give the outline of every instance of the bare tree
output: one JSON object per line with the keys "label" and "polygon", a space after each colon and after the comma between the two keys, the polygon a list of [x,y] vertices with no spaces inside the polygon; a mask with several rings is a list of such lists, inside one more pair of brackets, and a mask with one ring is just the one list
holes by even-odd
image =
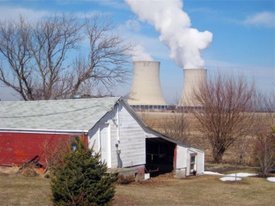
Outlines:
{"label": "bare tree", "polygon": [[234,143],[237,138],[247,135],[250,129],[251,122],[253,119],[253,113],[251,113],[253,105],[254,87],[246,82],[243,78],[225,77],[219,74],[216,77],[202,85],[198,91],[194,91],[196,101],[201,105],[201,109],[193,110],[194,116],[199,123],[199,130],[208,139],[212,149],[212,154],[214,161],[218,163],[222,161],[223,156],[226,150]]}
{"label": "bare tree", "polygon": [[0,24],[0,56],[3,63],[0,68],[0,80],[7,86],[19,93],[24,100],[47,99],[55,98],[54,90],[60,80],[62,71],[64,66],[64,61],[69,50],[75,48],[80,41],[79,30],[80,26],[78,26],[75,19],[70,18],[62,17],[55,17],[48,20],[42,20],[35,25],[29,24],[22,17],[19,22],[5,22]]}
{"label": "bare tree", "polygon": [[32,39],[30,47],[31,55],[35,65],[36,70],[36,74],[39,79],[35,83],[34,88],[35,92],[34,97],[36,99],[47,99],[56,98],[62,95],[64,91],[62,87],[60,89],[60,82],[62,82],[64,77],[64,73],[69,71],[65,69],[64,62],[68,54],[72,49],[76,49],[79,45],[80,41],[82,37],[79,31],[82,27],[75,18],[69,18],[64,16],[62,17],[54,17],[47,21],[43,20],[34,26],[33,30]]}
{"label": "bare tree", "polygon": [[167,118],[160,120],[159,119],[160,131],[161,132],[169,137],[174,138],[172,139],[178,140],[184,143],[188,143],[188,130],[189,122],[187,121],[186,112],[185,114],[182,108],[179,108],[175,110],[175,112],[170,115]]}
{"label": "bare tree", "polygon": [[108,90],[113,84],[124,82],[127,78],[128,73],[125,69],[128,63],[127,54],[131,47],[131,45],[127,45],[120,37],[112,32],[112,26],[110,22],[100,18],[97,16],[92,19],[86,21],[84,31],[87,36],[89,44],[89,49],[88,58],[77,59],[75,63],[76,67],[76,72],[74,82],[72,86],[72,90],[70,93],[74,95],[80,90],[87,89],[86,85],[91,85],[95,86],[102,85]]}
{"label": "bare tree", "polygon": [[[48,19],[44,19],[36,24],[27,23],[22,17],[19,22],[0,22],[0,81],[15,91],[25,100],[46,99],[67,98],[83,92],[91,92],[90,86],[95,87],[102,83],[107,88],[109,88],[118,82],[124,82],[127,71],[126,67],[127,61],[127,51],[129,48],[120,37],[112,34],[113,28],[108,24],[102,22],[100,17],[95,17],[84,22],[74,17],[57,16]],[[77,49],[85,46],[85,42],[89,42],[88,47],[89,52],[84,53],[85,57]]]}
{"label": "bare tree", "polygon": [[31,77],[32,75],[31,55],[29,49],[29,43],[31,38],[31,34],[30,27],[22,18],[19,23],[12,23],[2,22],[0,28],[0,52],[1,56],[0,75],[0,80],[7,86],[11,88],[21,95],[24,100],[33,99],[32,94],[33,81]]}
{"label": "bare tree", "polygon": [[265,177],[273,166],[275,166],[275,116],[275,95],[268,98],[258,97],[258,102],[260,106],[258,107],[257,120],[254,125],[253,129],[255,138],[255,157],[260,169],[260,174]]}
{"label": "bare tree", "polygon": [[45,158],[45,165],[46,170],[51,170],[63,164],[64,162],[65,155],[68,154],[71,148],[71,143],[73,140],[73,138],[61,139],[62,138],[51,137],[50,139],[46,139],[42,145],[41,144],[41,148],[43,152],[43,158]]}

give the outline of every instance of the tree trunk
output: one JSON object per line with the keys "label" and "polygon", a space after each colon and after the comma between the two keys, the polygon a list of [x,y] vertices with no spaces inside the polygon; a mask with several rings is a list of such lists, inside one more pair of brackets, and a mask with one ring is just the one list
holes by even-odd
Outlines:
{"label": "tree trunk", "polygon": [[215,148],[213,148],[212,153],[213,159],[215,163],[221,163],[222,161],[225,150],[225,148],[223,147],[219,149]]}

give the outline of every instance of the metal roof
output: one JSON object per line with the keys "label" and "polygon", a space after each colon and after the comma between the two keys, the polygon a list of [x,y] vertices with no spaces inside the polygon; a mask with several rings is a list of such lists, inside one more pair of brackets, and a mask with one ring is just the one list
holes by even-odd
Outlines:
{"label": "metal roof", "polygon": [[0,129],[5,130],[30,130],[53,131],[65,131],[86,132],[95,125],[97,121],[113,108],[115,104],[119,99],[119,97],[105,97],[103,98],[75,99],[57,100],[24,101],[0,101]]}

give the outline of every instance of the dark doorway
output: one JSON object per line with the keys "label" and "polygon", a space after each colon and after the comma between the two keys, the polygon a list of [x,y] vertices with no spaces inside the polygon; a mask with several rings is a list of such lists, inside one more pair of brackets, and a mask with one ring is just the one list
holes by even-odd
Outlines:
{"label": "dark doorway", "polygon": [[147,172],[149,172],[151,176],[156,176],[160,174],[171,172],[173,170],[174,154],[175,144],[165,140],[161,138],[147,138],[146,141],[146,166]]}

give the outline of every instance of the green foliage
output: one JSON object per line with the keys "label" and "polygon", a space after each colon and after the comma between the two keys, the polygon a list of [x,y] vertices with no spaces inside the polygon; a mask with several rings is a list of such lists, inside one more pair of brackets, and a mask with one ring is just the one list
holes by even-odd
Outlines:
{"label": "green foliage", "polygon": [[54,205],[61,206],[69,205],[72,206],[88,206],[107,205],[111,201],[113,197],[115,192],[114,183],[116,180],[116,175],[106,173],[107,169],[106,164],[100,162],[100,154],[93,154],[92,150],[84,148],[84,147],[80,140],[76,139],[77,149],[74,151],[70,151],[65,157],[64,164],[60,165],[61,166],[55,168],[53,172],[53,176],[51,179],[51,187],[53,195],[53,199]]}

